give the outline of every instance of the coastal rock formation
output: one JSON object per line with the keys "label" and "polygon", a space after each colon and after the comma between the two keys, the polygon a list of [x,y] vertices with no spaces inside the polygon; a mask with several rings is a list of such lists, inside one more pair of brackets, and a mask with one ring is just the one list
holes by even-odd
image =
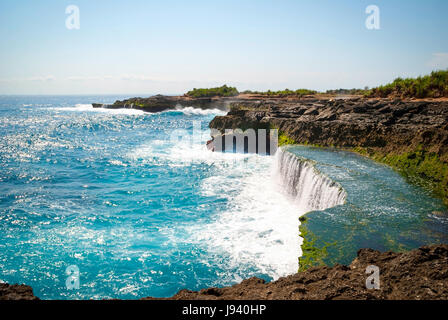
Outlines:
{"label": "coastal rock formation", "polygon": [[214,97],[194,98],[186,96],[172,96],[156,95],[148,98],[132,98],[120,101],[118,100],[112,104],[102,104],[94,103],[91,105],[95,108],[104,108],[117,109],[126,108],[137,109],[152,113],[175,109],[179,107],[192,107],[204,109],[215,109],[213,108],[224,110],[228,109],[228,105],[233,102],[242,100],[238,98],[228,97]]}
{"label": "coastal rock formation", "polygon": [[[362,249],[358,251],[358,255],[349,266],[340,265],[316,267],[267,283],[263,280],[255,277],[245,280],[240,283],[230,287],[218,288],[210,288],[197,291],[182,290],[169,299],[180,300],[214,300],[218,299],[229,300],[323,300],[333,299],[364,300],[368,299],[395,300],[425,300],[448,299],[448,245],[426,246],[406,253],[381,252],[370,249]],[[370,274],[366,274],[366,268],[371,265],[377,266],[379,270],[379,289],[367,289],[366,282]]]}
{"label": "coastal rock formation", "polygon": [[[179,96],[168,96],[159,94],[146,98],[136,97],[128,99],[115,101],[113,104],[108,104],[92,103],[93,108],[126,109],[137,109],[152,113],[175,109],[179,107],[191,107],[203,109],[219,109],[227,111],[229,110],[229,105],[233,103],[243,103],[257,101],[260,99],[266,100],[265,96],[254,94],[240,94],[236,96],[222,97],[218,96],[212,97],[192,97],[187,95]],[[301,99],[295,97],[294,98],[288,97],[284,98],[280,97],[269,98],[269,101],[297,101]]]}
{"label": "coastal rock formation", "polygon": [[[425,246],[415,250],[403,253],[381,252],[370,249],[362,249],[358,251],[358,255],[349,266],[337,265],[330,267],[316,267],[267,283],[263,280],[255,277],[245,280],[240,283],[230,287],[218,288],[210,288],[197,291],[182,290],[169,299],[178,300],[211,300],[220,299],[235,300],[244,299],[255,300],[262,299],[305,300],[340,299],[358,300],[373,299],[406,299],[419,300],[448,299],[448,245],[434,245],[432,246]],[[31,287],[24,285],[11,285],[2,283],[0,287],[0,300],[39,300],[33,294]],[[371,265],[377,266],[379,270],[379,289],[366,289],[366,283],[367,277],[366,268]],[[142,299],[152,300],[156,298],[147,297]]]}
{"label": "coastal rock formation", "polygon": [[210,122],[210,127],[217,129],[259,127],[274,126],[294,140],[299,142],[313,144],[344,147],[358,147],[387,148],[388,150],[405,149],[409,146],[416,146],[422,144],[431,146],[430,150],[442,155],[447,155],[448,147],[448,102],[424,101],[379,100],[373,99],[367,100],[358,98],[342,100],[323,100],[311,99],[300,102],[291,102],[265,101],[245,103],[232,103],[230,112],[225,116],[218,116]]}
{"label": "coastal rock formation", "polygon": [[407,174],[417,176],[430,183],[434,191],[448,202],[448,100],[411,101],[380,99],[365,99],[360,97],[344,99],[322,99],[310,98],[297,101],[277,100],[267,100],[236,102],[231,104],[229,113],[225,116],[218,116],[213,119],[209,126],[222,132],[226,129],[240,128],[244,130],[248,128],[278,128],[280,133],[279,141],[282,142],[282,138],[295,143],[344,148],[355,151],[391,165]]}
{"label": "coastal rock formation", "polygon": [[0,300],[39,300],[35,295],[34,297],[33,291],[31,287],[26,285],[17,285],[19,284],[12,285],[4,283],[0,283]]}

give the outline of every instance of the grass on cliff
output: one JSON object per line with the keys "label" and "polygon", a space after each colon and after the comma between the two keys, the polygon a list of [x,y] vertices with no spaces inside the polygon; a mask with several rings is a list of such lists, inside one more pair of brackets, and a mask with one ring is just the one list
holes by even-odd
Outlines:
{"label": "grass on cliff", "polygon": [[441,70],[439,71],[433,71],[430,75],[414,78],[397,78],[391,83],[374,88],[369,91],[365,96],[372,97],[378,97],[385,98],[389,97],[412,98],[433,98],[448,97],[448,70]]}
{"label": "grass on cliff", "polygon": [[282,132],[279,131],[278,136],[278,146],[282,146],[287,145],[296,144],[295,140],[291,138]]}
{"label": "grass on cliff", "polygon": [[210,88],[198,88],[200,89],[195,88],[192,90],[187,92],[186,95],[190,97],[198,98],[205,97],[227,97],[236,96],[239,94],[238,90],[234,87],[230,87],[226,85],[224,85],[220,87]]}

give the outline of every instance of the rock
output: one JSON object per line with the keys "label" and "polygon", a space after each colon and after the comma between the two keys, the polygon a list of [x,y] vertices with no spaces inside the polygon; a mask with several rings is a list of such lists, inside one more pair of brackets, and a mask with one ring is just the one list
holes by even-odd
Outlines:
{"label": "rock", "polygon": [[94,108],[125,109],[137,109],[152,113],[175,109],[181,107],[192,107],[204,109],[213,109],[215,108],[223,110],[228,110],[229,103],[249,100],[261,106],[261,101],[257,101],[252,98],[228,97],[216,97],[212,98],[208,97],[198,98],[193,98],[186,96],[174,96],[156,95],[146,98],[137,97],[120,101],[119,99],[112,104],[107,104],[91,103]]}
{"label": "rock", "polygon": [[318,109],[315,107],[311,107],[313,108],[310,108],[303,113],[303,115],[318,115],[319,113]]}
{"label": "rock", "polygon": [[417,101],[365,100],[318,100],[314,102],[309,100],[296,101],[292,102],[283,100],[271,101],[268,113],[264,114],[250,101],[238,101],[238,111],[231,111],[225,116],[215,117],[210,124],[210,128],[222,130],[233,128],[243,128],[275,127],[298,143],[302,143],[349,148],[360,147],[375,147],[371,151],[392,152],[406,152],[416,148],[420,145],[425,145],[436,151],[440,158],[448,160],[448,130],[447,122],[448,112],[448,101]]}
{"label": "rock", "polygon": [[4,283],[0,283],[0,300],[39,300],[38,298],[34,296],[33,291],[31,287],[26,285],[17,285],[19,284],[12,285]]}
{"label": "rock", "polygon": [[[362,249],[358,251],[358,255],[349,266],[337,265],[330,267],[316,267],[267,283],[263,280],[258,278],[250,278],[230,287],[204,289],[198,292],[196,291],[182,290],[169,299],[180,300],[213,300],[217,299],[230,300],[249,300],[270,299],[293,300],[336,300],[340,299],[357,300],[375,299],[388,300],[427,300],[444,300],[448,299],[448,245],[435,245],[422,247],[405,253],[381,252],[370,249]],[[372,264],[379,268],[380,289],[366,289],[366,282],[367,277],[366,268]]]}
{"label": "rock", "polygon": [[[245,280],[230,287],[218,288],[214,287],[203,289],[199,291],[181,290],[172,297],[161,299],[178,300],[262,300],[266,299],[283,300],[336,300],[340,299],[357,300],[373,299],[386,300],[448,300],[448,245],[431,245],[403,253],[387,252],[382,252],[370,249],[360,249],[356,257],[349,266],[342,265],[314,267],[304,271],[270,282],[254,277]],[[11,285],[3,283],[0,286],[0,300],[39,300],[34,295],[31,287],[24,285]],[[366,289],[366,279],[370,275],[366,273],[366,268],[372,265],[377,266],[379,270],[380,289]],[[143,300],[157,300],[157,298],[148,297]]]}

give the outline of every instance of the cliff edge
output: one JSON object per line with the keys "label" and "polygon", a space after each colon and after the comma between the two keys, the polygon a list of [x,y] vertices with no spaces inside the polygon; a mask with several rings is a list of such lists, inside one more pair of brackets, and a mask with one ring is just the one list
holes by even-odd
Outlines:
{"label": "cliff edge", "polygon": [[12,285],[5,283],[0,283],[0,300],[38,300],[40,299],[35,296],[34,297],[33,291],[31,287],[26,285],[20,285],[16,284]]}
{"label": "cliff edge", "polygon": [[[340,265],[316,267],[267,283],[263,280],[255,277],[245,280],[240,283],[230,287],[218,288],[210,288],[197,291],[182,290],[169,299],[180,300],[297,300],[335,300],[339,299],[350,300],[364,300],[368,299],[383,300],[443,300],[448,299],[448,245],[433,245],[402,253],[386,252],[381,252],[370,249],[362,249],[358,251],[358,255],[349,266]],[[366,271],[367,266],[376,265],[379,269],[379,289],[367,289],[366,282],[369,275]]]}

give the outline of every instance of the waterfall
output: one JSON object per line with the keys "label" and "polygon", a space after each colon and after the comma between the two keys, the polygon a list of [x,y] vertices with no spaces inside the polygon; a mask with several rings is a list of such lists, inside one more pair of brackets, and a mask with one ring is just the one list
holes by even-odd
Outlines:
{"label": "waterfall", "polygon": [[294,200],[304,213],[315,210],[323,210],[338,205],[344,204],[346,197],[346,192],[340,185],[318,171],[314,166],[312,162],[301,158],[289,152],[279,148],[276,155],[276,174],[285,190]]}

